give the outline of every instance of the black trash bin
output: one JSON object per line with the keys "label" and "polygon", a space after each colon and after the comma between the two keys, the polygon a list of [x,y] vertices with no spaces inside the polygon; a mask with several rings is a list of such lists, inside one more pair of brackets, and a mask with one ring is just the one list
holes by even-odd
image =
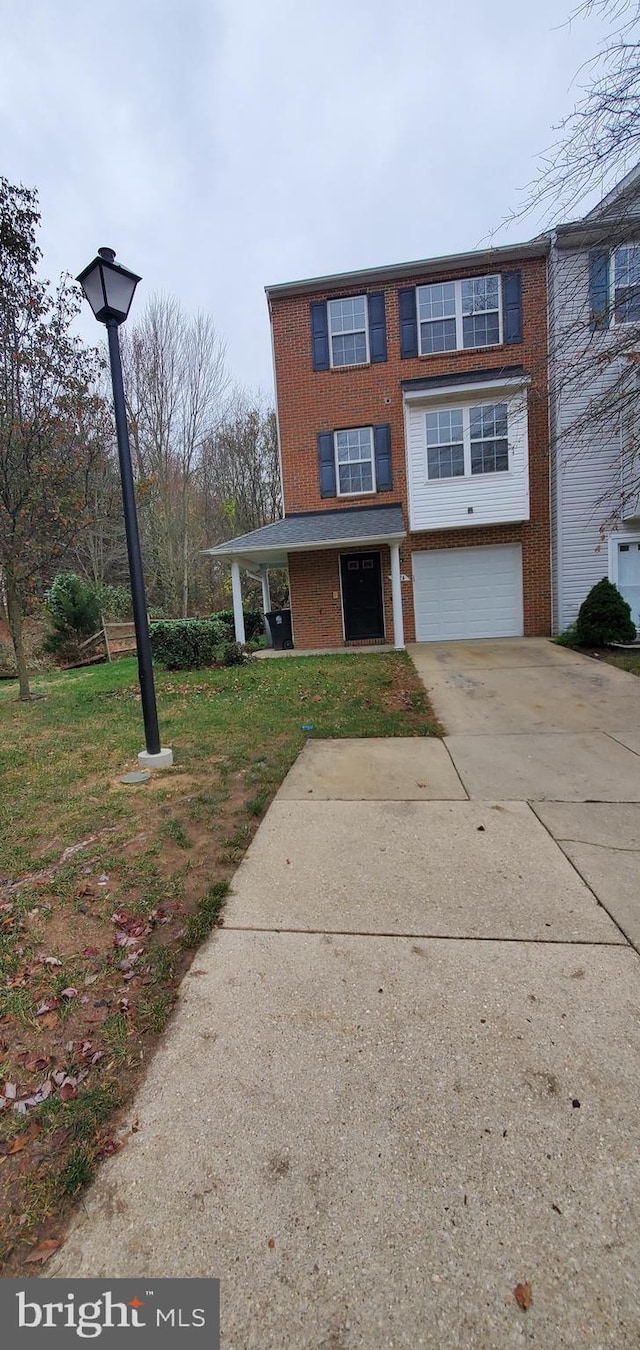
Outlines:
{"label": "black trash bin", "polygon": [[268,612],[266,616],[271,634],[273,649],[278,650],[288,650],[293,648],[291,613],[290,608]]}

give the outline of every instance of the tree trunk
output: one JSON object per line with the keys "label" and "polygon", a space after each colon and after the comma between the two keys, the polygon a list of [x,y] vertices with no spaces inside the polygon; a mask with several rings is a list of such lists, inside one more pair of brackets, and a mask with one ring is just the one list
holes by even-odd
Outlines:
{"label": "tree trunk", "polygon": [[5,562],[4,571],[8,619],[15,654],[19,683],[19,696],[21,700],[30,700],[31,694],[23,640],[23,619],[22,604],[12,564]]}
{"label": "tree trunk", "polygon": [[188,539],[186,531],[183,538],[183,567],[182,590],[182,616],[185,620],[188,616],[189,600],[189,560]]}

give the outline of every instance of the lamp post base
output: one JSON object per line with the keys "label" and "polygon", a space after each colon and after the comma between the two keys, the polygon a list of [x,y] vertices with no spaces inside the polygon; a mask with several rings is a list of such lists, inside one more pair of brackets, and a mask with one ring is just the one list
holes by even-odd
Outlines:
{"label": "lamp post base", "polygon": [[146,769],[161,769],[169,767],[173,764],[173,753],[171,749],[167,748],[161,748],[160,752],[156,754],[152,754],[146,751],[139,752],[138,759],[141,768]]}

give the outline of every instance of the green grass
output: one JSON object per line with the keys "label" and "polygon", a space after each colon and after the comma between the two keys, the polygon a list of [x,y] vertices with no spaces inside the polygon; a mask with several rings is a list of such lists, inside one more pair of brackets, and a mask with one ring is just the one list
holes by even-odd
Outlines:
{"label": "green grass", "polygon": [[625,654],[619,653],[608,652],[601,652],[601,659],[605,660],[610,664],[622,670],[640,677],[640,653],[633,652]]}
{"label": "green grass", "polygon": [[[162,742],[173,747],[177,770],[216,769],[210,786],[214,797],[228,786],[228,774],[244,768],[251,773],[253,796],[263,804],[285,774],[308,735],[316,737],[430,735],[438,730],[408,657],[401,652],[375,655],[307,658],[251,662],[247,667],[156,675]],[[128,659],[108,665],[34,678],[33,687],[47,697],[27,705],[15,701],[16,684],[5,681],[0,689],[2,803],[0,807],[0,874],[14,875],[58,859],[64,848],[110,826],[115,833],[126,824],[146,788],[128,788],[119,784],[118,776],[135,765],[137,752],[143,745],[141,712],[134,660]],[[189,847],[189,832],[173,812],[165,824],[166,836],[183,849]],[[411,708],[394,708],[387,698],[397,684],[406,684]],[[310,734],[301,728],[310,722],[314,729]],[[163,800],[160,785],[155,798]]]}
{"label": "green grass", "polygon": [[182,943],[185,948],[197,947],[209,933],[216,924],[221,913],[228,890],[228,882],[219,882],[210,888],[205,896],[200,900],[196,912],[190,916],[187,922],[182,939]]}
{"label": "green grass", "polygon": [[[411,661],[403,652],[371,655],[255,661],[246,666],[184,673],[156,672],[162,742],[174,749],[175,767],[138,788],[122,785],[120,775],[137,766],[137,752],[144,745],[135,660],[33,678],[34,690],[46,696],[32,703],[18,703],[15,682],[0,684],[0,877],[20,882],[0,916],[0,1006],[3,1078],[34,1090],[45,1071],[26,1068],[24,1051],[74,1074],[82,1066],[78,1096],[65,1102],[55,1092],[25,1115],[5,1111],[0,1119],[0,1258],[10,1258],[12,1274],[31,1272],[10,1255],[36,1240],[40,1224],[52,1218],[61,1223],[69,1203],[88,1182],[109,1138],[116,1112],[129,1102],[157,1037],[165,1027],[193,951],[220,922],[231,877],[271,799],[308,737],[427,736],[440,732]],[[118,942],[129,924],[143,933],[134,968],[126,964],[127,947]],[[96,1063],[81,1050],[85,1039],[100,1052]],[[54,1011],[36,1017],[39,1006],[55,998]],[[3,1153],[18,1134],[24,1136],[20,1149]]]}

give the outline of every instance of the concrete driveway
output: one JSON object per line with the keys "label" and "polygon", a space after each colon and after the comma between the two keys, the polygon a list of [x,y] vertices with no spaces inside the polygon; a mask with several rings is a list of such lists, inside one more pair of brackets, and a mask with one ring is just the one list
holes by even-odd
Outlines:
{"label": "concrete driveway", "polygon": [[[626,934],[635,928],[630,884],[640,849],[640,758],[631,747],[639,683],[603,668],[591,693],[594,723],[561,725],[557,708],[586,700],[593,667],[543,643],[475,644],[414,651],[440,717],[453,733],[444,742],[412,740],[309,742],[283,785],[235,878],[223,926],[197,954],[175,1015],[133,1109],[140,1129],[101,1171],[76,1217],[67,1244],[45,1269],[50,1275],[219,1275],[225,1350],[350,1350],[545,1347],[638,1347],[640,1320],[636,1273],[640,1248],[639,1127],[640,967]],[[531,1285],[531,1306],[523,1312],[513,1293],[518,1284]],[[608,686],[616,703],[605,731]],[[626,914],[619,877],[629,877]],[[617,780],[623,805],[610,801]]]}
{"label": "concrete driveway", "polygon": [[626,936],[640,949],[640,678],[559,647],[545,638],[488,642],[420,644],[411,648],[412,657],[431,695],[435,710],[449,733],[444,741],[470,798],[526,800]]}

